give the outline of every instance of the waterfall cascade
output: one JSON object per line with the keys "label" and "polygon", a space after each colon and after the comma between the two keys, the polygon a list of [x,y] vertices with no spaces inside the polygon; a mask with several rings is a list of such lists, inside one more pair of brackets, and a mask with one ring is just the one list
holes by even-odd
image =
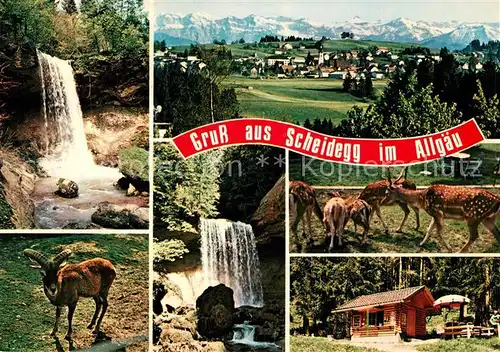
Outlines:
{"label": "waterfall cascade", "polygon": [[38,56],[42,89],[43,114],[47,131],[45,143],[45,157],[40,161],[40,165],[50,176],[67,178],[75,180],[86,178],[119,177],[119,173],[115,169],[100,167],[95,164],[91,153],[88,148],[84,128],[83,118],[72,69],[69,61],[63,60],[38,51]]}
{"label": "waterfall cascade", "polygon": [[250,306],[263,307],[263,294],[259,260],[256,248],[254,235],[250,225],[239,222],[233,222],[223,219],[201,219],[201,241],[202,263],[205,287],[216,285],[221,283],[233,289],[236,306]]}
{"label": "waterfall cascade", "polygon": [[268,342],[259,342],[254,340],[256,326],[250,325],[247,321],[243,324],[238,324],[234,325],[234,329],[233,338],[231,341],[232,343],[241,344],[256,348],[269,348],[278,347],[276,344]]}

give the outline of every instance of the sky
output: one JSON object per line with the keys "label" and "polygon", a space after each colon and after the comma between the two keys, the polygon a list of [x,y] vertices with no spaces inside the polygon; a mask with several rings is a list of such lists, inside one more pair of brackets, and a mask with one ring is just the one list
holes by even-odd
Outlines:
{"label": "sky", "polygon": [[356,0],[346,1],[313,1],[281,0],[273,1],[221,0],[204,1],[184,0],[154,0],[155,13],[175,13],[184,15],[195,12],[203,12],[216,19],[230,16],[243,17],[253,14],[261,16],[287,16],[295,19],[302,18],[328,25],[334,22],[343,22],[358,16],[365,21],[387,21],[400,17],[405,17],[414,20],[440,21],[481,22],[500,22],[500,1],[496,0],[477,1],[473,0],[463,1],[454,1],[450,0],[440,1],[411,1],[407,0],[399,1]]}

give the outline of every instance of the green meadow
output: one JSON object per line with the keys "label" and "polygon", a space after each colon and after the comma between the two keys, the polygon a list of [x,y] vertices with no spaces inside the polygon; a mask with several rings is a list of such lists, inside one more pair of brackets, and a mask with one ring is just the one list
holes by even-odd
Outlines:
{"label": "green meadow", "polygon": [[[241,114],[245,117],[267,118],[293,122],[298,121],[302,123],[308,118],[312,123],[315,118],[332,120],[335,125],[345,118],[348,111],[355,105],[366,107],[373,101],[366,99],[361,99],[342,91],[343,80],[325,79],[307,79],[303,78],[289,79],[260,79],[231,76],[223,84],[235,88],[240,106]],[[376,96],[380,95],[387,83],[386,79],[373,82]]]}

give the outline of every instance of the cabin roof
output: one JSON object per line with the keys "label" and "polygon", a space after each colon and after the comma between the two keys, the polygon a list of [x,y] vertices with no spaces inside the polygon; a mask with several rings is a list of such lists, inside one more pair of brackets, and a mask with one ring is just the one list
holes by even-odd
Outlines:
{"label": "cabin roof", "polygon": [[432,295],[431,295],[429,290],[424,286],[418,286],[392,291],[390,291],[361,296],[354,299],[345,303],[332,312],[346,311],[366,307],[378,306],[383,305],[390,304],[399,303],[415,295],[424,289],[430,296],[430,300],[431,298],[433,303]]}

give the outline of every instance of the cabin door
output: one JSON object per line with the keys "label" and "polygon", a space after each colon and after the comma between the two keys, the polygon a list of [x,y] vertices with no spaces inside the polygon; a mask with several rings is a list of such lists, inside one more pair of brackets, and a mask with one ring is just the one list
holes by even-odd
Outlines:
{"label": "cabin door", "polygon": [[414,337],[416,334],[416,310],[414,309],[409,308],[407,312],[407,335],[411,337]]}

